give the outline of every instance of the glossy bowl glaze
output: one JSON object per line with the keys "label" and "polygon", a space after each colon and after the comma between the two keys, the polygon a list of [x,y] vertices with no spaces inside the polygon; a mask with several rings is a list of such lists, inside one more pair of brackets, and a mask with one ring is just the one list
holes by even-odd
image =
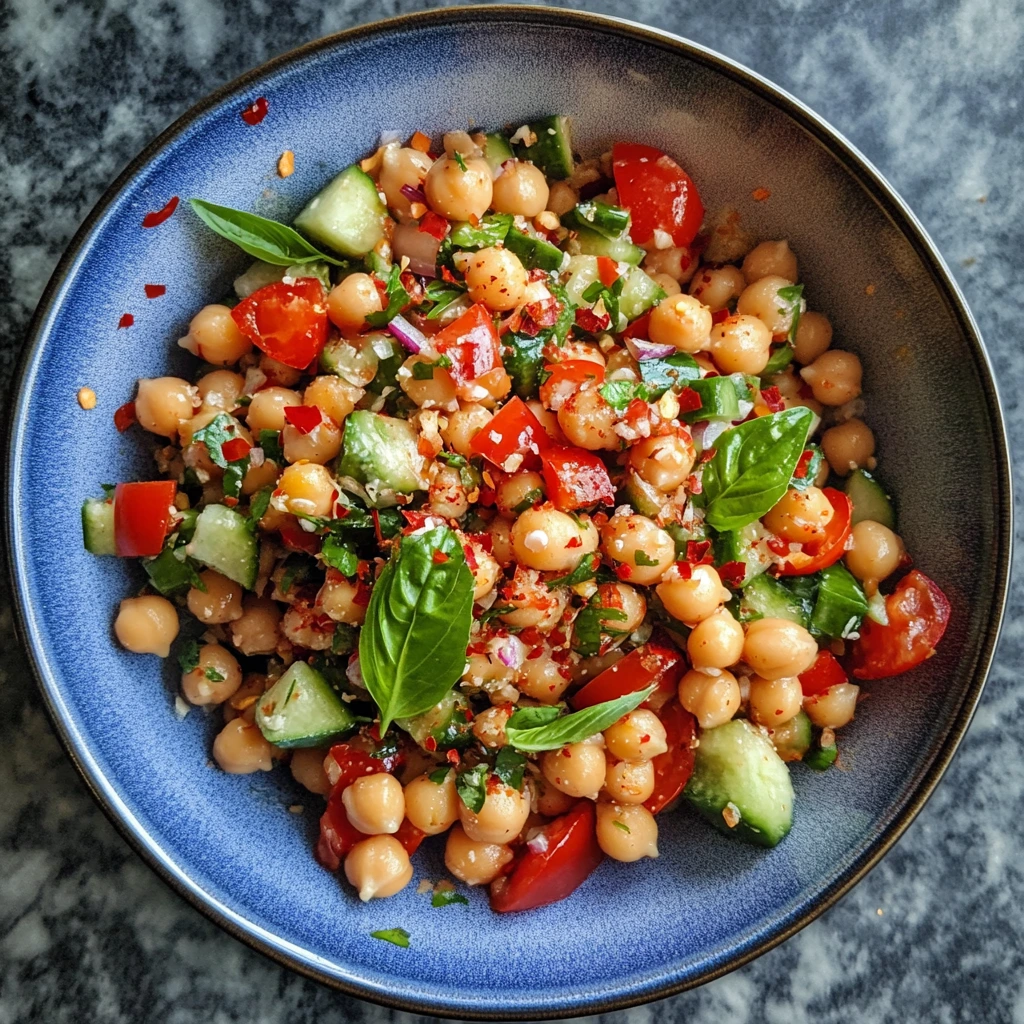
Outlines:
{"label": "glossy bowl glaze", "polygon": [[[27,349],[10,434],[6,530],[24,634],[57,728],[96,797],[140,853],[194,905],[244,941],[312,977],[393,1007],[464,1017],[513,1019],[597,1012],[660,997],[719,975],[765,950],[811,920],[862,876],[900,835],[939,779],[969,721],[983,684],[1002,613],[1011,532],[1006,443],[990,366],[963,300],[921,226],[862,156],[805,107],[750,72],[691,43],[623,22],[533,7],[482,7],[414,15],[325,38],[258,69],[193,109],[141,154],[106,194],[70,246],[43,298]],[[797,815],[791,836],[771,853],[745,847],[716,834],[683,808],[661,818],[660,858],[633,866],[607,862],[569,900],[527,915],[493,916],[481,891],[468,905],[434,910],[415,883],[443,877],[439,842],[416,858],[416,881],[396,898],[362,905],[312,858],[317,801],[294,787],[286,771],[236,778],[210,767],[214,720],[196,708],[181,722],[174,716],[175,666],[123,652],[110,635],[113,610],[143,580],[136,566],[82,551],[78,507],[104,481],[152,475],[151,438],[113,430],[111,413],[133,395],[136,378],[190,370],[176,342],[195,309],[224,295],[248,259],[204,229],[184,204],[159,227],[143,228],[143,216],[178,197],[197,196],[287,220],[340,168],[374,149],[381,133],[514,124],[548,111],[572,114],[578,150],[593,155],[620,137],[662,146],[689,168],[710,210],[732,203],[755,236],[791,240],[811,305],[832,317],[838,343],[861,355],[882,473],[897,498],[901,531],[919,567],[939,581],[953,603],[953,621],[936,657],[912,675],[867,686],[873,698],[842,736],[843,770],[817,774],[796,766]],[[369,932],[400,925],[412,934],[409,950],[373,940]],[[251,127],[240,113],[261,95],[270,103],[265,120]],[[279,154],[294,149],[297,171],[284,181],[274,174]],[[99,407],[86,413],[74,401],[82,384],[96,389]],[[165,284],[166,295],[147,300],[144,284]],[[949,409],[956,394],[956,443],[952,445]]]}

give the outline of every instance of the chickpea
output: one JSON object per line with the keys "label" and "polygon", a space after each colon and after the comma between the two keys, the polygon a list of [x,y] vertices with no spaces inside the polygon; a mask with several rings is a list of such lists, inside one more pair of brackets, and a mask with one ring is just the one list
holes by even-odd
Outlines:
{"label": "chickpea", "polygon": [[368,835],[393,834],[397,832],[405,816],[405,800],[401,785],[395,777],[385,772],[380,772],[359,777],[343,790],[341,796],[348,820],[357,830]]}
{"label": "chickpea", "polygon": [[282,613],[276,602],[268,598],[249,596],[244,599],[242,616],[231,624],[231,642],[236,649],[246,656],[274,653],[280,640],[279,629]]}
{"label": "chickpea", "polygon": [[293,779],[310,792],[325,797],[330,794],[332,786],[324,768],[324,761],[328,753],[327,748],[316,748],[310,747],[293,750],[289,765]]}
{"label": "chickpea", "polygon": [[287,424],[283,410],[289,406],[298,406],[303,404],[302,397],[295,391],[281,387],[269,387],[257,392],[253,397],[246,414],[247,427],[257,436],[261,430],[282,431]]}
{"label": "chickpea", "polygon": [[834,516],[834,510],[826,495],[818,487],[812,486],[801,491],[791,487],[763,518],[764,526],[773,533],[790,542],[807,543],[821,540]]}
{"label": "chickpea", "polygon": [[191,420],[194,413],[194,398],[197,390],[186,381],[176,377],[163,377],[151,379],[139,379],[134,411],[139,423],[145,430],[175,440],[182,426]]}
{"label": "chickpea", "polygon": [[567,812],[576,802],[575,798],[554,788],[542,775],[534,778],[532,783],[536,794],[535,805],[538,813],[546,817],[557,817]]}
{"label": "chickpea", "polygon": [[559,700],[571,681],[568,668],[554,661],[548,654],[533,658],[529,655],[519,671],[519,676],[516,681],[516,686],[522,694],[543,704],[554,704]]}
{"label": "chickpea", "polygon": [[442,783],[434,783],[426,773],[410,781],[405,788],[405,800],[406,816],[412,825],[430,836],[446,832],[458,819],[458,806],[460,802],[456,791],[454,771],[449,771]]}
{"label": "chickpea", "polygon": [[[225,414],[212,409],[199,412],[189,420],[181,424],[179,430],[179,442],[185,450],[191,445],[194,434],[214,421],[217,417]],[[191,453],[185,454],[186,464],[200,467],[215,475],[220,475],[223,471],[212,462],[205,444],[197,444]],[[240,438],[252,444],[252,437],[250,431],[233,417],[229,415],[227,428],[233,437]]]}
{"label": "chickpea", "polygon": [[[670,535],[659,527],[649,518],[639,515],[615,515],[601,530],[603,548],[612,560],[627,566],[629,583],[644,585],[654,585],[675,561],[675,544]],[[638,552],[642,556],[643,562],[636,561]]]}
{"label": "chickpea", "polygon": [[785,619],[773,618],[763,618],[749,623],[742,651],[744,661],[759,675],[766,680],[776,680],[783,677],[796,676],[805,671],[814,662],[818,652],[817,643],[808,631],[797,623]]}
{"label": "chickpea", "polygon": [[341,425],[364,394],[363,390],[336,376],[327,375],[314,378],[305,389],[302,400],[304,405],[317,407],[336,424]]}
{"label": "chickpea", "polygon": [[637,362],[626,348],[615,348],[608,355],[606,363],[606,379],[622,379],[639,380],[640,376]]}
{"label": "chickpea", "polygon": [[722,669],[715,675],[695,669],[684,674],[678,685],[678,698],[681,705],[695,716],[702,729],[710,729],[731,720],[741,705],[741,691],[736,677],[728,670]]}
{"label": "chickpea", "polygon": [[327,314],[332,323],[344,333],[353,333],[365,329],[367,316],[382,310],[383,306],[381,296],[373,279],[369,274],[358,272],[349,275],[332,288],[327,298]]}
{"label": "chickpea", "polygon": [[332,515],[337,490],[330,472],[323,466],[317,463],[303,462],[286,467],[278,483],[278,489],[284,494],[286,509],[292,513],[320,517],[326,517]]}
{"label": "chickpea", "polygon": [[743,653],[744,636],[743,628],[732,615],[729,610],[722,607],[698,623],[691,632],[687,640],[687,651],[693,668],[726,668],[737,663]]}
{"label": "chickpea", "polygon": [[642,804],[622,804],[603,802],[597,805],[596,837],[601,850],[614,860],[630,863],[646,857],[656,858],[658,854],[657,844],[658,828],[655,818]]}
{"label": "chickpea", "polygon": [[356,889],[361,901],[367,902],[371,899],[393,896],[407,885],[412,878],[413,870],[408,853],[392,835],[385,834],[372,836],[355,844],[344,860],[344,870],[346,878]]}
{"label": "chickpea", "polygon": [[800,371],[800,376],[811,387],[815,400],[827,406],[840,406],[861,395],[862,367],[859,359],[855,354],[840,350],[828,350]]}
{"label": "chickpea", "polygon": [[122,646],[133,653],[155,654],[162,658],[168,657],[171,645],[177,636],[179,629],[178,614],[173,604],[165,598],[157,595],[144,595],[122,600],[114,624],[115,635]]}
{"label": "chickpea", "polygon": [[[805,397],[800,393],[804,383],[796,374],[792,364],[781,373],[771,377],[769,383],[778,388],[787,408],[802,406],[810,409],[819,418],[823,411],[823,406],[812,398]],[[812,434],[816,427],[811,430]]]}
{"label": "chickpea", "polygon": [[212,750],[213,758],[224,772],[231,774],[248,774],[258,771],[270,771],[273,767],[273,747],[263,736],[259,728],[242,717],[237,717],[228,722],[215,738]]}
{"label": "chickpea", "polygon": [[644,269],[661,284],[660,278],[666,278],[671,284],[673,291],[666,290],[669,296],[680,293],[681,285],[690,281],[698,265],[698,258],[687,248],[672,247],[665,249],[649,250],[644,260]]}
{"label": "chickpea", "polygon": [[480,250],[471,256],[465,271],[465,279],[470,298],[475,302],[482,303],[493,311],[508,311],[519,305],[523,298],[527,283],[526,272],[518,257],[508,249],[489,247]]}
{"label": "chickpea", "polygon": [[501,782],[494,776],[488,782],[485,801],[479,812],[474,813],[459,799],[458,812],[463,830],[469,839],[475,842],[500,845],[508,842],[518,836],[525,824],[530,812],[530,797]]}
{"label": "chickpea", "polygon": [[713,313],[727,308],[732,300],[737,298],[746,286],[744,276],[738,268],[731,266],[724,266],[715,268],[705,267],[691,279],[689,293],[695,297]]}
{"label": "chickpea", "polygon": [[244,390],[245,380],[241,375],[227,370],[216,370],[206,374],[197,382],[196,389],[201,400],[203,411],[230,412],[235,409]]}
{"label": "chickpea", "polygon": [[604,783],[607,766],[605,751],[594,743],[579,742],[542,754],[540,765],[543,776],[556,789],[570,796],[595,799]]}
{"label": "chickpea", "polygon": [[800,680],[796,677],[782,677],[771,680],[756,676],[750,680],[749,703],[750,715],[753,721],[770,729],[789,721],[802,709],[803,695]]}
{"label": "chickpea", "polygon": [[606,357],[596,344],[578,341],[570,341],[556,351],[558,352],[557,361],[590,361],[602,366],[606,366]]}
{"label": "chickpea", "polygon": [[566,438],[557,419],[557,415],[545,407],[540,401],[535,399],[526,403],[529,409],[536,417],[547,434],[555,441],[562,444],[566,443]]}
{"label": "chickpea", "polygon": [[325,582],[316,599],[317,606],[334,621],[357,626],[362,624],[365,619],[368,603],[365,598],[365,591],[361,592],[356,584],[334,570],[329,570]]}
{"label": "chickpea", "polygon": [[505,727],[511,715],[510,705],[502,705],[488,708],[476,714],[473,719],[472,731],[475,738],[485,746],[494,749],[500,749],[507,745],[507,737],[505,731]]}
{"label": "chickpea", "polygon": [[521,565],[516,567],[512,583],[502,591],[502,602],[511,609],[500,616],[503,622],[518,629],[533,627],[542,632],[548,632],[561,621],[568,602],[568,594],[563,588],[549,589],[540,579],[539,573]]}
{"label": "chickpea", "polygon": [[598,545],[598,532],[587,516],[572,517],[547,505],[524,511],[512,526],[512,545],[516,559],[524,566],[542,571],[572,572],[583,556],[596,550]]}
{"label": "chickpea", "polygon": [[688,435],[681,432],[662,436],[645,438],[634,444],[629,451],[629,464],[641,478],[663,493],[673,492],[686,481],[693,469],[696,455],[692,441]]}
{"label": "chickpea", "polygon": [[207,569],[198,576],[205,587],[205,591],[192,587],[187,594],[187,605],[190,612],[201,622],[208,624],[218,624],[234,621],[242,615],[242,590],[239,585],[213,570]]}
{"label": "chickpea", "polygon": [[445,518],[460,518],[468,511],[469,505],[467,494],[458,468],[439,464],[431,470],[433,477],[428,490],[428,504],[432,513]]}
{"label": "chickpea", "polygon": [[867,465],[875,451],[875,437],[869,426],[858,418],[851,418],[844,422],[825,431],[822,436],[821,445],[830,466],[837,475],[844,476],[853,470]]}
{"label": "chickpea", "polygon": [[599,620],[602,629],[620,631],[626,633],[632,632],[640,626],[646,614],[647,607],[646,600],[636,588],[622,583],[605,583],[598,586],[599,603],[602,607],[619,612],[622,617],[612,616]]}
{"label": "chickpea", "polygon": [[787,279],[777,276],[766,276],[747,286],[737,301],[737,310],[739,314],[754,316],[761,320],[773,336],[786,335],[791,328],[796,304],[779,296],[779,290],[792,286]]}
{"label": "chickpea", "polygon": [[328,417],[323,417],[318,425],[307,433],[303,433],[295,426],[288,423],[281,432],[281,441],[283,453],[286,460],[291,463],[303,461],[323,465],[337,457],[341,449],[342,434],[338,425]]}
{"label": "chickpea", "polygon": [[666,298],[671,298],[682,293],[682,289],[679,283],[668,274],[660,273],[650,274],[652,280],[664,291]]}
{"label": "chickpea", "polygon": [[491,540],[492,552],[495,559],[502,568],[507,568],[512,564],[514,557],[511,535],[511,528],[509,522],[501,517],[495,517],[488,525],[485,531]]}
{"label": "chickpea", "polygon": [[509,846],[473,841],[466,834],[461,826],[457,825],[449,831],[445,851],[445,866],[454,877],[471,886],[487,884],[497,877],[514,856]]}
{"label": "chickpea", "polygon": [[530,218],[535,217],[547,208],[550,194],[544,174],[530,162],[517,160],[505,162],[501,172],[493,183],[493,196],[491,205],[496,212],[520,215]]}
{"label": "chickpea", "polygon": [[579,389],[569,395],[557,412],[558,423],[570,443],[589,450],[618,450],[623,444],[614,430],[616,415],[614,408],[606,401],[597,389],[588,387]]}
{"label": "chickpea", "polygon": [[725,373],[761,374],[770,358],[771,332],[759,318],[741,314],[732,316],[712,327],[710,334],[710,351],[716,365]]}
{"label": "chickpea", "polygon": [[404,362],[398,373],[398,378],[400,386],[414,404],[421,408],[454,408],[457,403],[456,385],[448,370],[440,366],[434,366],[431,377],[424,379],[415,378],[412,367],[418,363],[428,363],[433,362],[425,356],[413,355]]}
{"label": "chickpea", "polygon": [[802,313],[796,332],[794,346],[794,360],[801,364],[810,364],[830,348],[833,332],[831,322],[823,314],[811,311]]}
{"label": "chickpea", "polygon": [[475,454],[471,446],[472,438],[491,421],[493,414],[482,405],[471,403],[460,403],[459,408],[447,415],[447,425],[441,427],[440,432],[445,443],[456,452],[468,458]]}
{"label": "chickpea", "polygon": [[482,545],[478,542],[462,536],[462,540],[465,547],[471,550],[477,566],[471,570],[474,581],[474,601],[480,601],[493,589],[500,575],[500,567],[492,554],[486,551]]}
{"label": "chickpea", "polygon": [[263,353],[259,359],[259,368],[266,378],[268,385],[288,388],[299,382],[303,374],[303,370],[292,367]]}
{"label": "chickpea", "polygon": [[693,566],[689,579],[671,578],[657,586],[657,593],[665,608],[673,617],[686,624],[693,625],[709,617],[731,596],[730,591],[723,585],[716,569],[710,565]]}
{"label": "chickpea", "polygon": [[649,324],[650,341],[660,344],[671,345],[683,352],[692,354],[708,348],[712,322],[712,313],[697,298],[682,293],[662,300],[651,313]]}
{"label": "chickpea", "polygon": [[852,527],[852,545],[845,555],[846,566],[858,580],[879,582],[893,573],[901,562],[904,554],[904,546],[899,536],[886,526],[872,520],[863,520]]}
{"label": "chickpea", "polygon": [[794,284],[798,279],[798,269],[796,257],[791,250],[786,240],[762,242],[749,252],[743,261],[742,268],[744,277],[748,285],[769,277],[780,277],[790,284]]}
{"label": "chickpea", "polygon": [[237,660],[227,649],[218,644],[212,643],[203,645],[199,652],[199,661],[196,668],[182,674],[181,685],[186,700],[191,704],[200,706],[221,704],[232,696],[238,689],[242,681],[241,669]]}
{"label": "chickpea", "polygon": [[432,164],[426,176],[423,186],[430,208],[448,219],[459,221],[469,221],[483,216],[491,205],[493,194],[493,177],[489,166],[485,160],[479,157],[463,156],[464,170],[451,156],[445,156]]}
{"label": "chickpea", "polygon": [[804,702],[804,710],[815,726],[836,729],[846,725],[854,718],[860,687],[848,682],[832,686],[823,694],[807,697]]}
{"label": "chickpea", "polygon": [[252,342],[240,331],[233,318],[231,309],[224,305],[212,304],[204,307],[191,320],[187,337],[182,340],[182,346],[211,365],[225,366],[233,365],[252,350]]}
{"label": "chickpea", "polygon": [[551,211],[561,216],[573,209],[579,203],[579,194],[567,181],[557,181],[550,186],[547,208]]}
{"label": "chickpea", "polygon": [[509,520],[514,520],[519,513],[544,500],[545,486],[544,479],[541,474],[533,471],[523,470],[501,479],[495,490],[495,501],[500,514]]}
{"label": "chickpea", "polygon": [[667,751],[666,731],[660,720],[654,712],[647,709],[638,709],[628,713],[610,726],[604,732],[605,745],[612,756],[624,761],[647,761]]}
{"label": "chickpea", "polygon": [[388,207],[398,215],[398,219],[403,222],[413,219],[412,202],[400,191],[404,185],[419,189],[433,162],[429,155],[411,148],[401,148],[397,144],[384,147],[378,185],[384,193]]}
{"label": "chickpea", "polygon": [[632,761],[624,760],[609,765],[606,771],[604,791],[611,800],[626,804],[643,803],[653,794],[656,780],[653,763],[649,760]]}

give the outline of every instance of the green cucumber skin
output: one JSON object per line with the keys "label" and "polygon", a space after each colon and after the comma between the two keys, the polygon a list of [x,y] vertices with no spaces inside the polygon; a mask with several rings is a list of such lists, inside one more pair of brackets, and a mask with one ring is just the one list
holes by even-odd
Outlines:
{"label": "green cucumber skin", "polygon": [[690,382],[688,386],[700,396],[702,404],[699,409],[685,412],[682,417],[686,422],[694,422],[716,420],[725,420],[731,422],[739,418],[739,403],[735,383],[731,377],[718,376],[698,379]]}
{"label": "green cucumber skin", "polygon": [[92,554],[102,556],[113,556],[117,554],[116,550],[114,528],[114,503],[105,499],[91,498],[82,503],[81,516],[84,548]]}
{"label": "green cucumber skin", "polygon": [[630,470],[627,475],[623,490],[626,500],[639,513],[647,517],[655,518],[663,513],[668,502],[666,496],[644,480],[637,474]]}
{"label": "green cucumber skin", "polygon": [[531,147],[518,142],[515,146],[516,155],[523,159],[530,160],[550,178],[557,180],[562,180],[571,176],[574,169],[569,121],[568,117],[557,115],[543,118],[528,123],[528,128],[536,137],[536,141]]}
{"label": "green cucumber skin", "polygon": [[513,159],[514,155],[506,137],[499,133],[488,133],[485,138],[483,149],[484,158],[494,174],[507,160]]}
{"label": "green cucumber skin", "polygon": [[862,469],[857,469],[851,473],[844,488],[853,505],[851,524],[855,525],[863,520],[873,520],[895,531],[896,517],[892,501],[880,484],[870,473]]}
{"label": "green cucumber skin", "polygon": [[634,245],[628,238],[609,238],[590,228],[579,227],[575,229],[581,254],[597,256],[606,256],[618,262],[625,262],[635,265],[639,264],[646,254],[644,250]]}
{"label": "green cucumber skin", "polygon": [[822,730],[815,730],[815,735],[803,758],[804,763],[816,771],[824,771],[830,768],[836,762],[838,755],[838,749],[834,741],[830,746],[821,746]]}
{"label": "green cucumber skin", "polygon": [[771,563],[772,555],[766,542],[769,535],[760,522],[755,522],[737,531],[730,531],[719,533],[713,537],[713,545],[715,564],[720,566],[733,561],[739,561],[747,566],[744,582],[744,587],[753,579],[764,573]]}
{"label": "green cucumber skin", "polygon": [[338,473],[352,478],[363,484],[369,484],[403,493],[426,489],[421,470],[425,461],[418,451],[416,430],[407,421],[364,410],[357,410],[346,417],[342,451],[338,461]]}
{"label": "green cucumber skin", "polygon": [[[471,721],[466,713],[469,708],[469,701],[464,695],[452,690],[433,708],[414,718],[396,720],[396,725],[407,732],[421,748],[436,751],[464,748],[473,740]],[[425,744],[428,739],[433,740],[433,746],[428,748]]]}
{"label": "green cucumber skin", "polygon": [[812,740],[812,723],[805,712],[801,711],[785,727],[790,734],[795,728],[795,733],[787,744],[780,745],[777,731],[771,731],[772,743],[780,757],[785,762],[802,760],[811,746]]}
{"label": "green cucumber skin", "polygon": [[200,563],[219,572],[249,590],[253,589],[257,577],[259,557],[257,540],[246,518],[240,513],[223,505],[213,504],[205,507],[199,514],[192,539],[186,546],[186,553]]}
{"label": "green cucumber skin", "polygon": [[785,585],[767,574],[762,574],[751,580],[744,587],[740,604],[741,616],[744,611],[751,613],[746,617],[779,618],[789,620],[807,628],[811,617],[810,609],[787,589]]}
{"label": "green cucumber skin", "polygon": [[504,241],[505,248],[514,253],[520,260],[526,269],[537,268],[554,272],[559,272],[566,261],[566,254],[555,246],[545,240],[527,234],[513,227],[508,232]]}
{"label": "green cucumber skin", "polygon": [[637,266],[633,266],[627,271],[622,291],[619,296],[619,311],[629,321],[635,320],[667,296],[666,293],[647,273]]}
{"label": "green cucumber skin", "polygon": [[387,212],[377,193],[377,187],[371,178],[356,165],[346,168],[312,199],[294,220],[294,227],[312,240],[346,256],[361,257],[370,251],[383,237]]}
{"label": "green cucumber skin", "polygon": [[319,746],[350,731],[358,724],[355,718],[321,674],[304,662],[295,662],[258,701],[254,720],[267,741],[281,748],[298,748]]}

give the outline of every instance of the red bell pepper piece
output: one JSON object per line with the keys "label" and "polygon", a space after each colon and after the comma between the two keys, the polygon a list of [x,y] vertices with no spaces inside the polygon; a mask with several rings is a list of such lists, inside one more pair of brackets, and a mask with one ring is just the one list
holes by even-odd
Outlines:
{"label": "red bell pepper piece", "polygon": [[239,437],[223,442],[221,446],[221,453],[225,461],[229,462],[234,462],[244,458],[249,452],[252,446],[243,438]]}
{"label": "red bell pepper piece", "polygon": [[602,283],[605,287],[611,287],[619,277],[618,268],[615,260],[606,256],[599,256],[597,259],[598,275]]}
{"label": "red bell pepper piece", "polygon": [[802,551],[791,553],[778,572],[784,576],[809,575],[821,570],[837,562],[843,554],[851,531],[852,503],[845,493],[833,488],[824,488],[823,492],[833,507],[833,517],[826,526],[824,539],[816,543],[804,543]]}
{"label": "red bell pepper piece", "polygon": [[513,397],[499,411],[474,437],[471,443],[472,450],[500,468],[505,468],[510,457],[517,454],[525,456],[521,465],[530,468],[539,466],[539,454],[551,446],[552,441],[535,415],[519,397]]}
{"label": "red bell pepper piece", "polygon": [[172,509],[178,485],[173,481],[150,481],[117,484],[114,501],[115,548],[118,555],[126,557],[155,556],[161,553],[171,520]]}
{"label": "red bell pepper piece", "polygon": [[574,447],[554,446],[541,453],[541,460],[548,498],[562,511],[571,511],[600,502],[607,505],[614,505],[615,490],[604,462],[595,453]]}
{"label": "red bell pepper piece", "polygon": [[490,313],[484,305],[478,303],[432,338],[435,348],[451,360],[450,375],[459,384],[473,380],[491,370],[502,366],[499,336]]}
{"label": "red bell pepper piece", "polygon": [[320,551],[321,539],[317,534],[308,532],[302,529],[297,522],[286,522],[278,529],[284,546],[292,551],[315,555]]}
{"label": "red bell pepper piece", "polygon": [[674,700],[659,711],[659,717],[665,727],[668,750],[654,758],[655,786],[653,793],[645,802],[645,807],[653,814],[657,814],[676,799],[682,793],[693,771],[695,756],[693,744],[697,729],[695,717]]}
{"label": "red bell pepper piece", "polygon": [[302,435],[307,435],[317,428],[323,420],[322,412],[317,406],[296,405],[284,407],[284,416],[288,423],[296,428]]}
{"label": "red bell pepper piece", "polygon": [[300,278],[289,285],[281,281],[260,288],[233,308],[232,317],[241,332],[258,348],[274,359],[290,367],[303,370],[319,356],[328,336],[328,319],[326,309],[326,299],[322,285],[316,278]]}
{"label": "red bell pepper piece", "polygon": [[798,675],[804,696],[812,696],[824,693],[831,687],[848,681],[847,674],[830,650],[822,649],[809,669]]}
{"label": "red bell pepper piece", "polygon": [[604,365],[587,360],[567,360],[562,362],[548,364],[543,368],[550,375],[539,388],[539,397],[546,408],[554,408],[554,400],[557,395],[563,401],[569,397],[586,381],[603,382],[605,373]]}
{"label": "red bell pepper piece", "polygon": [[678,650],[654,642],[650,642],[628,654],[584,685],[570,700],[574,709],[581,710],[646,688],[652,684],[656,684],[656,689],[648,700],[649,705],[662,702],[675,694],[678,681],[685,666],[682,655]]}

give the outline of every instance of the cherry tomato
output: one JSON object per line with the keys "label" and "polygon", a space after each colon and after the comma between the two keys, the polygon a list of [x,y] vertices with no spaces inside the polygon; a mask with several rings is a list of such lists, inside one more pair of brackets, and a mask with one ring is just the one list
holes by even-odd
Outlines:
{"label": "cherry tomato", "polygon": [[328,336],[328,321],[323,287],[316,278],[300,278],[289,284],[278,282],[260,288],[233,308],[232,316],[240,331],[268,356],[296,369],[304,369],[319,356]]}
{"label": "cherry tomato", "polygon": [[502,366],[499,337],[492,318],[484,305],[478,303],[432,338],[437,351],[448,356],[452,363],[448,371],[457,384],[473,380],[491,370]]}
{"label": "cherry tomato", "polygon": [[605,370],[603,365],[587,360],[567,360],[563,362],[547,364],[544,369],[550,375],[540,387],[539,396],[545,407],[552,408],[555,395],[560,396],[563,401],[576,391],[581,383],[592,380],[600,384],[604,379]]}
{"label": "cherry tomato", "polygon": [[848,678],[846,673],[831,651],[822,648],[818,654],[816,659],[809,669],[800,674],[799,678],[804,696],[812,696],[825,693],[830,687],[848,682]]}
{"label": "cherry tomato", "polygon": [[585,799],[579,801],[564,815],[550,822],[538,836],[524,847],[524,852],[509,875],[492,882],[490,900],[492,909],[503,913],[529,910],[555,902],[568,896],[587,878],[604,858],[596,837],[596,815],[594,802]]}
{"label": "cherry tomato", "polygon": [[573,447],[553,446],[540,454],[548,497],[559,510],[568,511],[600,502],[607,505],[614,504],[615,490],[604,462],[594,453]]}
{"label": "cherry tomato", "polygon": [[575,710],[579,710],[647,688],[653,683],[657,687],[648,700],[647,705],[658,705],[673,696],[684,667],[682,656],[679,651],[657,643],[650,642],[628,654],[584,685],[570,700]]}
{"label": "cherry tomato", "polygon": [[292,551],[315,555],[320,551],[321,539],[317,534],[307,532],[300,527],[297,522],[286,522],[280,527],[279,531],[282,541],[286,548]]}
{"label": "cherry tomato", "polygon": [[919,665],[932,656],[947,627],[951,611],[950,603],[937,584],[918,570],[913,570],[904,577],[885,601],[888,625],[883,626],[869,619],[864,620],[859,640],[855,642],[852,659],[852,675],[859,679],[879,679],[901,674]]}
{"label": "cherry tomato", "polygon": [[698,192],[692,180],[676,162],[656,148],[638,144],[616,143],[612,152],[614,178],[620,204],[631,212],[630,235],[635,243],[643,245],[651,241],[657,229],[668,233],[677,247],[688,246],[698,233],[704,216],[704,209]]}
{"label": "cherry tomato", "polygon": [[814,544],[804,543],[802,551],[790,553],[786,562],[781,566],[779,573],[784,576],[809,575],[819,571],[837,562],[844,552],[851,530],[852,502],[843,492],[833,488],[824,488],[823,492],[833,507],[833,517],[826,527],[824,539]]}
{"label": "cherry tomato", "polygon": [[598,272],[600,280],[605,287],[611,287],[619,277],[618,269],[616,261],[606,256],[599,256],[597,259]]}
{"label": "cherry tomato", "polygon": [[114,501],[115,548],[118,555],[127,557],[160,555],[172,516],[171,510],[178,487],[174,481],[151,481],[117,484]]}
{"label": "cherry tomato", "polygon": [[695,757],[693,743],[697,730],[695,717],[673,700],[659,711],[659,717],[666,730],[667,751],[655,757],[652,761],[655,773],[655,789],[644,805],[653,814],[657,814],[679,797],[688,782],[693,770]]}
{"label": "cherry tomato", "polygon": [[505,468],[507,460],[515,454],[521,454],[525,457],[520,465],[532,468],[539,465],[539,454],[551,445],[552,441],[535,415],[519,397],[512,397],[484,428],[478,431],[471,443],[472,450],[501,468]]}

